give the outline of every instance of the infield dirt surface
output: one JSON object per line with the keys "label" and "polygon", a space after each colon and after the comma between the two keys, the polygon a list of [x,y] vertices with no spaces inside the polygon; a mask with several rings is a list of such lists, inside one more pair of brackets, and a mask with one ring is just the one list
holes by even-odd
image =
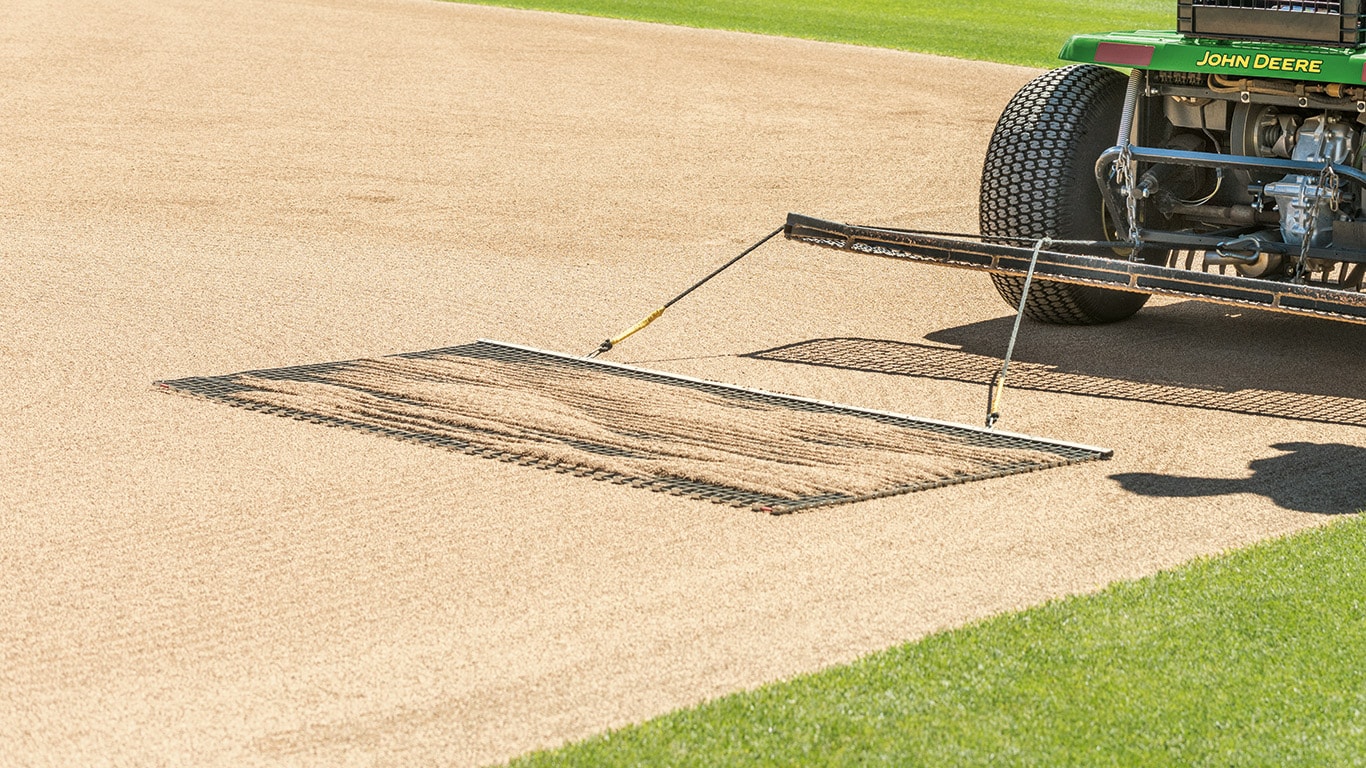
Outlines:
{"label": "infield dirt surface", "polygon": [[[7,1],[0,9],[0,567],[0,763],[8,765],[471,765],[487,763],[837,662],[942,629],[1321,523],[1366,505],[1366,328],[1158,299],[1131,322],[1099,328],[1024,327],[1016,356],[1039,386],[1008,393],[1003,428],[1116,449],[1115,459],[778,518],[235,409],[156,391],[152,381],[433,349],[488,338],[585,353],[781,223],[787,210],[857,223],[973,231],[980,159],[999,109],[1035,71],[871,49],[413,0]],[[985,277],[775,242],[755,253],[609,355],[650,368],[931,418],[979,423],[986,387],[957,371],[1003,353],[1011,317]]]}

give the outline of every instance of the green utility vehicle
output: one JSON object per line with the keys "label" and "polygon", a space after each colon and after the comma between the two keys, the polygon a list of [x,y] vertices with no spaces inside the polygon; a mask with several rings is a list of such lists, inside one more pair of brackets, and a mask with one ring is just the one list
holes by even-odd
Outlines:
{"label": "green utility vehicle", "polygon": [[1059,57],[1074,64],[1042,74],[1019,91],[1001,114],[987,151],[980,187],[980,242],[909,230],[850,226],[792,214],[786,228],[787,237],[825,246],[988,271],[1002,297],[1016,307],[1028,285],[1025,315],[1048,323],[1091,324],[1120,320],[1135,314],[1154,293],[1366,323],[1366,156],[1366,54],[1359,0],[1178,0],[1176,30],[1076,35],[1064,47]]}

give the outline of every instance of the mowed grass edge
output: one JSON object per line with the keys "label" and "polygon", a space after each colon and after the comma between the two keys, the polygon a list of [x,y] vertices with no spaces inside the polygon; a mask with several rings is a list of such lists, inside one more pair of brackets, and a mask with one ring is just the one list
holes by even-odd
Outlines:
{"label": "mowed grass edge", "polygon": [[1103,32],[1112,30],[1174,28],[1176,0],[1124,0],[1116,3],[1103,0],[1032,0],[953,3],[929,0],[715,0],[702,3],[684,3],[668,0],[460,0],[478,4],[616,18],[864,45],[1037,67],[1055,67],[1057,53],[1069,36],[1081,32]]}
{"label": "mowed grass edge", "polygon": [[[846,665],[723,698],[557,749],[524,756],[513,765],[996,765],[1366,765],[1366,665],[1358,661],[1366,618],[1366,522],[1354,519],[1135,581],[931,636]],[[788,3],[736,0],[691,6],[663,0],[513,0],[479,3],[875,46],[1040,67],[1054,66],[1060,44],[1073,32],[1173,27],[1175,2],[1045,2],[952,4],[914,1]]]}
{"label": "mowed grass edge", "polygon": [[1134,581],[1117,583],[1098,594],[1061,599],[1020,613],[1002,615],[863,658],[857,662],[723,698],[555,750],[528,755],[511,763],[516,766],[924,765],[1157,766],[1186,765],[1366,765],[1366,670],[1361,650],[1366,642],[1366,521],[1354,516],[1327,526]]}

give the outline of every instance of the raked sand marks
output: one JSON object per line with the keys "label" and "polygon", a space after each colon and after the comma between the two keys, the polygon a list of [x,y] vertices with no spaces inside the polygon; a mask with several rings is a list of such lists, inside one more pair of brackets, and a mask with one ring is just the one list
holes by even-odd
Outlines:
{"label": "raked sand marks", "polygon": [[764,393],[490,342],[481,342],[460,347],[406,355],[161,382],[165,388],[322,423],[362,429],[467,452],[642,485],[654,489],[779,512],[901,493],[1044,468],[1102,457],[1096,450]]}
{"label": "raked sand marks", "polygon": [[[1355,378],[1366,328],[1159,301],[1121,328],[1030,328],[1012,365],[1011,425],[1120,448],[1115,459],[774,519],[722,506],[429,450],[349,429],[328,429],[151,391],[152,379],[372,356],[367,350],[424,350],[483,335],[583,351],[700,273],[791,209],[846,220],[956,231],[973,225],[981,157],[1003,104],[1038,71],[856,47],[419,0],[76,0],[0,2],[5,158],[0,406],[6,625],[0,632],[0,765],[483,765],[841,662],[934,632],[1312,526],[1366,498],[1324,478],[1336,468],[1281,463],[1281,443],[1366,446],[1362,426],[1176,406],[1157,397],[1095,397],[1074,378],[1039,382],[1028,363],[1120,382],[1366,399]],[[678,373],[893,409],[953,419],[981,397],[983,380],[894,376],[907,357],[879,347],[876,361],[821,352],[860,371],[730,355],[838,336],[932,344],[993,356],[1009,330],[1008,312],[987,281],[872,259],[842,262],[785,242],[700,294],[649,338],[651,356]],[[1193,475],[1221,480],[1216,492],[1172,497]],[[1117,474],[1160,478],[1147,491],[1120,484]]]}

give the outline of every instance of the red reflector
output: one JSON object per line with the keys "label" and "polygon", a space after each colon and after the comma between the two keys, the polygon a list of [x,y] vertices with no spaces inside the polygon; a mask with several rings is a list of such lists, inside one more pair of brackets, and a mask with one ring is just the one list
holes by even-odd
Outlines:
{"label": "red reflector", "polygon": [[1097,46],[1095,62],[1133,66],[1146,66],[1150,64],[1155,50],[1154,46],[1122,44],[1103,42]]}

